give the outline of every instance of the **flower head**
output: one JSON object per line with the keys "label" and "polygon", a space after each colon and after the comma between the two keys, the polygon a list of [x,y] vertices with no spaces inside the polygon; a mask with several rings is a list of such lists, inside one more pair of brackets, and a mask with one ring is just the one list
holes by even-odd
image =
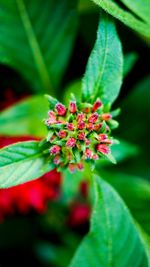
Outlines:
{"label": "flower head", "polygon": [[101,158],[102,156],[106,156],[111,153],[110,147],[113,142],[110,133],[111,133],[112,117],[111,113],[104,111],[106,110],[101,100],[97,99],[93,104],[87,103],[82,103],[78,104],[75,100],[70,102],[68,108],[56,100],[51,100],[52,98],[49,99],[54,104],[49,103],[51,108],[48,113],[49,118],[44,121],[47,127],[50,132],[51,137],[47,142],[49,149],[51,159],[55,166],[61,169],[68,167],[73,172],[76,168],[81,169],[83,168],[83,164],[85,160],[92,163],[97,160]]}

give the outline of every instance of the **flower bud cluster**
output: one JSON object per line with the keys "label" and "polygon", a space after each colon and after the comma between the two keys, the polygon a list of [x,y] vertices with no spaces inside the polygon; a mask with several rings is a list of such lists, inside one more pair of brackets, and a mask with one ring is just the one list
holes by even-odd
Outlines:
{"label": "flower bud cluster", "polygon": [[111,139],[110,134],[113,122],[111,113],[106,112],[102,102],[98,98],[94,104],[85,103],[77,104],[76,101],[70,101],[69,107],[65,107],[62,103],[56,102],[52,109],[48,113],[48,117],[45,121],[49,132],[47,137],[47,141],[49,145],[49,151],[52,162],[53,161],[54,165],[62,169],[68,167],[72,172],[77,168],[82,170],[84,161],[88,161],[92,163],[92,164],[101,157],[105,155],[106,156],[110,154],[110,147],[113,142],[112,137]]}

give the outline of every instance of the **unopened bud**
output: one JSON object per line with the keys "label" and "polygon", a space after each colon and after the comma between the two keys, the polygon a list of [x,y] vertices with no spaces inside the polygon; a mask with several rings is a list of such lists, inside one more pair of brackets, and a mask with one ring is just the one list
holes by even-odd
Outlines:
{"label": "unopened bud", "polygon": [[67,127],[69,131],[73,131],[74,129],[74,124],[72,123],[67,123]]}
{"label": "unopened bud", "polygon": [[53,154],[54,155],[59,153],[61,149],[60,146],[56,145],[55,145],[51,147],[50,150],[50,154]]}
{"label": "unopened bud", "polygon": [[101,153],[106,155],[110,153],[110,149],[107,145],[103,144],[98,144],[96,147],[97,151]]}
{"label": "unopened bud", "polygon": [[67,140],[66,145],[68,147],[72,147],[70,148],[75,147],[76,143],[76,139],[72,137],[71,137]]}
{"label": "unopened bud", "polygon": [[92,112],[95,112],[98,108],[102,106],[102,103],[99,99],[97,100],[96,101],[93,105],[92,110]]}
{"label": "unopened bud", "polygon": [[79,130],[83,130],[85,127],[85,122],[84,121],[80,121],[77,123],[77,127]]}
{"label": "unopened bud", "polygon": [[103,142],[101,141],[105,141],[108,137],[108,135],[106,134],[99,134],[98,137],[98,141]]}
{"label": "unopened bud", "polygon": [[55,107],[58,115],[63,116],[66,114],[66,109],[64,105],[60,103],[57,103]]}
{"label": "unopened bud", "polygon": [[109,113],[105,113],[101,115],[102,119],[105,121],[107,121],[111,119],[112,117],[113,116]]}
{"label": "unopened bud", "polygon": [[58,133],[59,138],[61,138],[61,139],[66,137],[67,136],[67,132],[64,130],[60,130]]}
{"label": "unopened bud", "polygon": [[85,138],[85,133],[84,132],[80,132],[78,135],[78,139],[80,140],[84,140]]}
{"label": "unopened bud", "polygon": [[97,120],[99,116],[98,113],[95,113],[91,115],[88,120],[89,123],[95,123]]}
{"label": "unopened bud", "polygon": [[88,148],[86,148],[85,153],[85,158],[87,159],[91,159],[93,155],[92,151]]}
{"label": "unopened bud", "polygon": [[71,101],[69,106],[69,110],[71,113],[75,113],[77,110],[76,102],[72,101]]}

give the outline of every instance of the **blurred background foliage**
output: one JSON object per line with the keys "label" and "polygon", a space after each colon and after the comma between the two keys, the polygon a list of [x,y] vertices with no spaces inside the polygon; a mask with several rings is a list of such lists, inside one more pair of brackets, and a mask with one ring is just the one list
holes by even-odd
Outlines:
{"label": "blurred background foliage", "polygon": [[[12,0],[0,0],[0,83],[1,87],[0,94],[0,136],[29,136],[41,138],[45,136],[45,128],[41,120],[46,116],[48,105],[42,93],[48,93],[56,96],[61,100],[67,102],[72,91],[79,100],[81,96],[81,78],[85,70],[85,66],[95,40],[100,8],[91,1],[84,0],[76,1],[61,0],[57,1],[51,0],[41,1],[16,0],[14,5]],[[102,2],[107,3],[108,12],[117,18],[116,23],[118,32],[122,42],[124,55],[124,81],[120,95],[113,107],[121,107],[121,112],[118,118],[120,126],[114,133],[121,143],[113,146],[113,153],[117,160],[118,164],[113,166],[104,160],[97,163],[97,172],[115,188],[125,201],[137,222],[141,224],[146,234],[150,234],[150,216],[149,212],[150,202],[150,159],[149,155],[150,143],[149,133],[150,129],[150,76],[149,45],[150,41],[149,20],[149,0],[144,0],[147,9],[145,9],[142,1],[138,1],[139,5],[134,6],[134,1],[112,1],[108,0]],[[18,212],[12,216],[11,212],[0,224],[0,266],[10,266],[10,262],[16,266],[20,266],[20,259],[22,266],[29,265],[63,267],[67,266],[78,244],[89,228],[88,221],[90,210],[91,193],[87,196],[85,187],[81,185],[87,177],[76,174],[72,179],[74,187],[70,184],[70,176],[65,172],[64,184],[60,185],[62,190],[57,200],[49,201],[46,213],[39,215],[31,209],[26,215],[22,215]],[[101,1],[95,0],[95,2],[105,9]],[[117,13],[111,8],[114,3]],[[125,16],[124,12],[129,15]]]}

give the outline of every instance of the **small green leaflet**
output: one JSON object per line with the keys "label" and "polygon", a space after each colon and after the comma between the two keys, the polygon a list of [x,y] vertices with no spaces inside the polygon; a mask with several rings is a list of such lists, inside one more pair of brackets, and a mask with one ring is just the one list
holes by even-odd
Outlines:
{"label": "small green leaflet", "polygon": [[54,94],[61,81],[62,77],[64,73],[72,50],[77,28],[77,21],[78,21],[76,9],[76,0],[69,1],[67,0],[45,0],[43,3],[43,0],[7,0],[9,1],[1,0],[0,5],[0,62],[9,66],[16,70],[30,83],[31,87],[34,91],[47,92]]}
{"label": "small green leaflet", "polygon": [[38,178],[44,174],[45,173],[51,170],[53,167],[47,160],[44,156],[39,147],[39,142],[33,141],[29,141],[25,142],[20,142],[10,146],[8,146],[0,150],[0,188],[6,188],[20,184]]}
{"label": "small green leaflet", "polygon": [[147,253],[144,246],[144,243],[140,236],[133,220],[127,208],[119,196],[112,187],[102,180],[99,177],[95,176],[95,204],[93,210],[91,221],[91,228],[89,233],[84,239],[78,249],[69,267],[113,267],[111,266],[120,267],[148,267]]}
{"label": "small green leaflet", "polygon": [[[141,20],[139,19],[131,13],[121,8],[115,1],[109,0],[92,0],[92,1],[103,9],[109,14],[113,16],[118,19],[126,25],[128,26],[143,36],[147,39],[148,38],[149,40],[150,36],[150,29],[149,24],[147,24]],[[130,1],[133,9],[133,5],[136,5],[134,0],[130,0]],[[143,0],[138,1],[135,2],[140,2],[141,2],[144,7],[144,5]],[[150,12],[148,8],[147,12]],[[145,18],[147,17],[144,14]],[[146,0],[148,1],[150,0]],[[129,3],[129,0],[128,1]]]}
{"label": "small green leaflet", "polygon": [[83,80],[82,89],[83,101],[87,101],[87,102],[95,100],[98,96],[104,103],[112,103],[117,97],[119,93],[122,82],[123,72],[123,57],[121,45],[120,41],[117,34],[115,26],[111,18],[107,14],[101,13],[98,28],[97,35],[97,39],[93,50],[89,58],[87,65],[85,74]]}

